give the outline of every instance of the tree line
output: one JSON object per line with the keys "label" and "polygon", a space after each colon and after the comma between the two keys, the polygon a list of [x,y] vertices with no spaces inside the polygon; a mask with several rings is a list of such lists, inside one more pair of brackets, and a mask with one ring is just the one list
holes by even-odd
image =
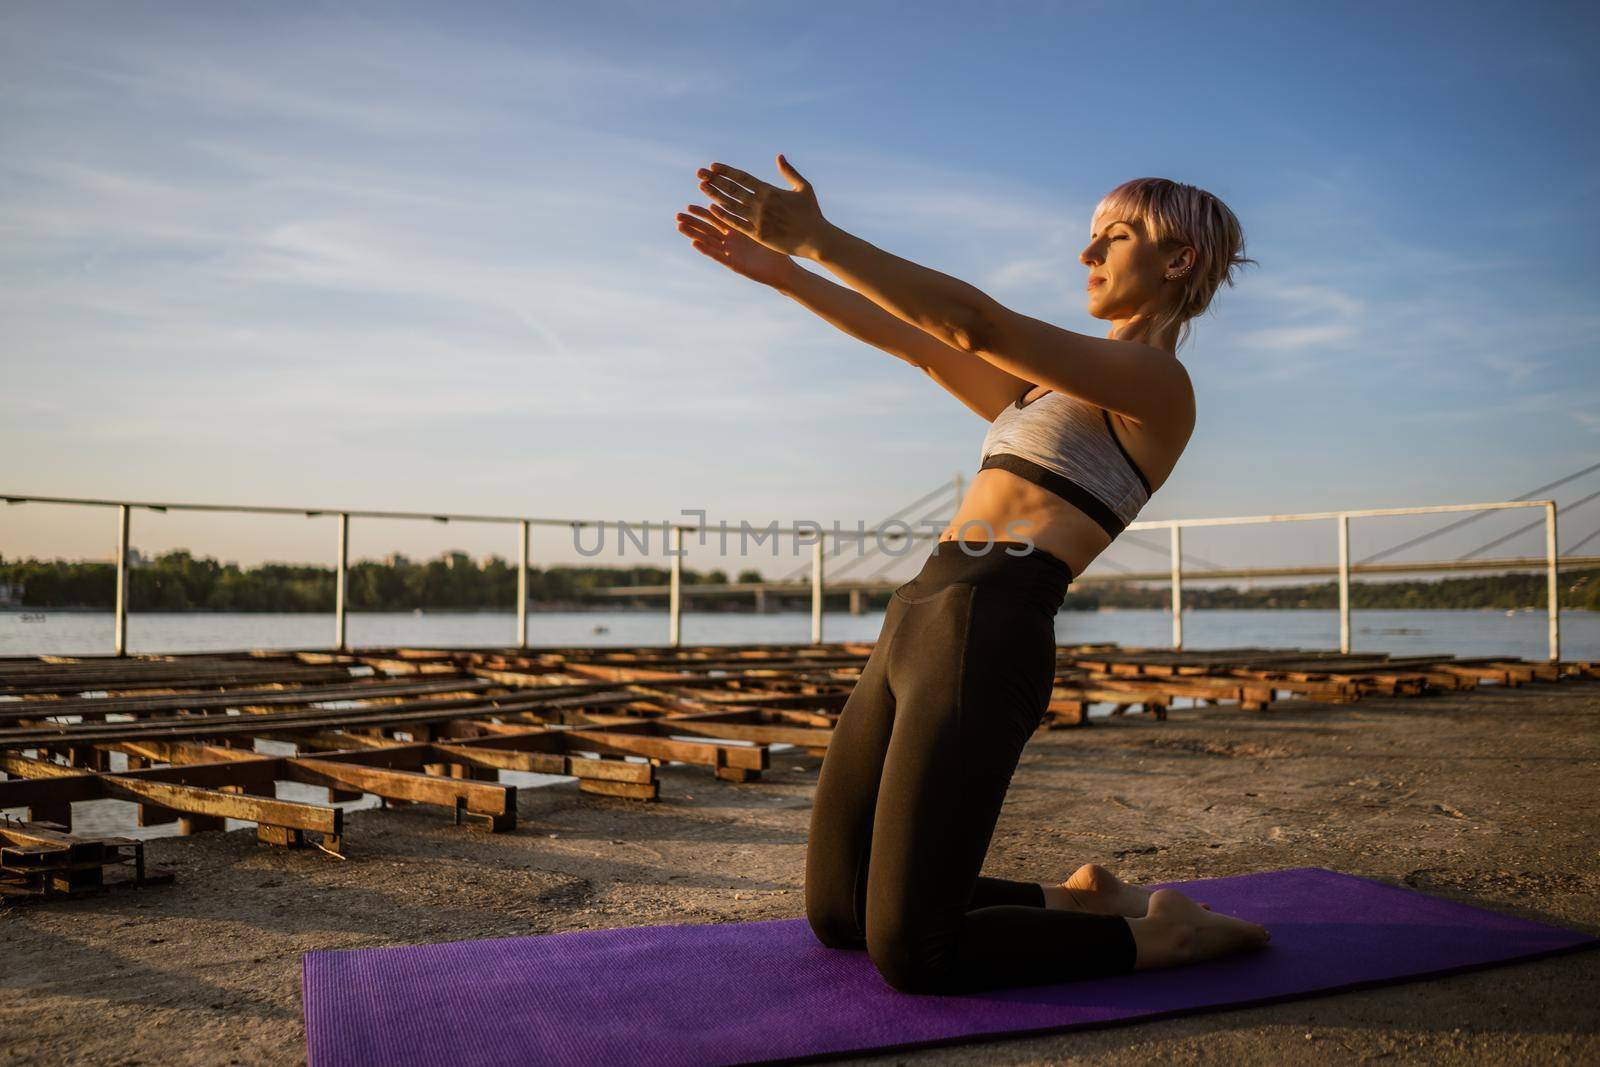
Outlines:
{"label": "tree line", "polygon": [[[327,566],[272,563],[246,568],[177,549],[129,570],[129,604],[140,611],[322,612],[334,609],[335,571]],[[464,552],[454,551],[423,562],[397,554],[388,561],[360,560],[349,565],[347,591],[351,611],[515,609],[516,565],[492,555],[481,565]],[[1543,609],[1547,595],[1543,572],[1404,581],[1351,582],[1351,609]],[[115,566],[108,561],[8,560],[0,555],[0,583],[23,586],[23,608],[112,609],[115,598]],[[591,566],[562,564],[528,569],[529,602],[573,607],[596,603],[596,591],[631,586],[668,584],[671,572],[664,566]],[[1336,581],[1265,587],[1184,587],[1185,609],[1338,608]],[[1168,587],[1110,582],[1068,592],[1065,610],[1171,608]],[[1559,572],[1559,596],[1563,610],[1600,610],[1600,568]],[[685,565],[681,577],[684,587],[728,582],[724,570],[698,571]],[[742,598],[719,598],[696,609],[748,610],[752,604]],[[762,582],[760,570],[741,570],[737,582]],[[881,607],[882,594],[867,598],[870,606]]]}
{"label": "tree line", "polygon": [[[1351,610],[1524,609],[1544,610],[1548,602],[1547,578],[1543,571],[1414,580],[1350,581]],[[1254,587],[1221,586],[1207,589],[1184,584],[1183,595],[1184,609],[1339,609],[1338,580],[1324,582]],[[1110,583],[1091,587],[1101,607],[1171,609],[1170,587]],[[1600,568],[1557,571],[1557,596],[1562,610],[1600,610]]]}
{"label": "tree line", "polygon": [[[270,562],[247,568],[208,557],[196,558],[187,550],[173,550],[128,570],[129,602],[136,610],[163,611],[205,610],[263,612],[326,612],[334,608],[336,572],[332,567]],[[517,566],[496,555],[480,564],[459,550],[428,561],[414,561],[396,553],[391,562],[364,560],[351,563],[347,576],[347,601],[351,610],[376,611],[423,609],[515,609]],[[112,562],[25,559],[8,561],[0,556],[0,583],[23,584],[22,605],[27,608],[113,608],[115,601],[115,568]],[[528,568],[529,601],[575,604],[585,601],[596,590],[621,586],[667,584],[670,570],[657,566],[560,566]],[[724,570],[701,572],[685,567],[681,573],[684,585],[727,582]],[[738,581],[761,581],[758,571],[745,571]]]}

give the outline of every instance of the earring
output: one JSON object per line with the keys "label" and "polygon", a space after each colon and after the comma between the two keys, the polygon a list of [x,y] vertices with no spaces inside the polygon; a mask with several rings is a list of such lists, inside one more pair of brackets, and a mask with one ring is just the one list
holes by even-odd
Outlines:
{"label": "earring", "polygon": [[1190,266],[1186,266],[1176,273],[1166,275],[1166,280],[1176,281],[1183,277],[1190,269]]}

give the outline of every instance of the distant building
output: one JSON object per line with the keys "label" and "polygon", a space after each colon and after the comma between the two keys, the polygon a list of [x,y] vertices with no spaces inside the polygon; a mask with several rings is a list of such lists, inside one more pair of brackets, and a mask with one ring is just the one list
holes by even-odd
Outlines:
{"label": "distant building", "polygon": [[25,590],[25,583],[0,581],[0,608],[19,608],[23,606],[23,598]]}

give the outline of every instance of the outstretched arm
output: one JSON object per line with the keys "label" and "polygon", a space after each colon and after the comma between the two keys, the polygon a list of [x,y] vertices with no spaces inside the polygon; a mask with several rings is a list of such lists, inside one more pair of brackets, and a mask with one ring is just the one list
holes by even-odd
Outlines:
{"label": "outstretched arm", "polygon": [[888,253],[848,233],[822,217],[811,185],[779,154],[778,165],[794,188],[785,191],[718,162],[702,173],[702,187],[718,202],[713,208],[723,220],[769,247],[813,260],[885,310],[958,350],[971,353],[1022,380],[1042,384],[1120,413],[1137,422],[1166,420],[1192,404],[1192,392],[1183,366],[1167,352],[1141,342],[1098,338],[1063,329],[1010,310],[970,284]]}
{"label": "outstretched arm", "polygon": [[775,251],[816,261],[886,311],[956,349],[968,352],[983,307],[994,302],[978,289],[962,281],[885,252],[836,227],[822,216],[813,190],[781,154],[776,158],[795,191],[783,191],[740,170],[717,162],[697,172],[703,190],[715,201],[711,208],[720,221]]}
{"label": "outstretched arm", "polygon": [[679,231],[691,238],[694,249],[741,275],[781,291],[844,332],[916,366],[983,419],[990,422],[1031,384],[1008,374],[979,357],[947,346],[931,335],[890,314],[860,294],[798,264],[790,256],[774,251],[726,225],[704,207],[692,204],[676,217]]}
{"label": "outstretched arm", "polygon": [[890,254],[828,223],[812,258],[879,306],[951,345],[1019,378],[1055,389],[1124,415],[1136,422],[1167,422],[1193,402],[1186,370],[1168,353],[1141,342],[1100,338],[1074,332],[1008,309],[969,284]]}
{"label": "outstretched arm", "polygon": [[917,367],[988,423],[1032,385],[969,353],[956,349],[888,313],[859,293],[795,264],[792,273],[775,287],[845,332],[894,355]]}

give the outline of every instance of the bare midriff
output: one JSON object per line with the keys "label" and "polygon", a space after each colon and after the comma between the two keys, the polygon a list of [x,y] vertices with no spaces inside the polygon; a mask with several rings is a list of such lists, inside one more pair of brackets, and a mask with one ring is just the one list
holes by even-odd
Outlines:
{"label": "bare midriff", "polygon": [[1070,565],[1074,576],[1080,575],[1113,540],[1099,524],[1064,499],[1006,470],[988,468],[978,470],[951,523],[940,534],[938,540],[1027,542]]}

